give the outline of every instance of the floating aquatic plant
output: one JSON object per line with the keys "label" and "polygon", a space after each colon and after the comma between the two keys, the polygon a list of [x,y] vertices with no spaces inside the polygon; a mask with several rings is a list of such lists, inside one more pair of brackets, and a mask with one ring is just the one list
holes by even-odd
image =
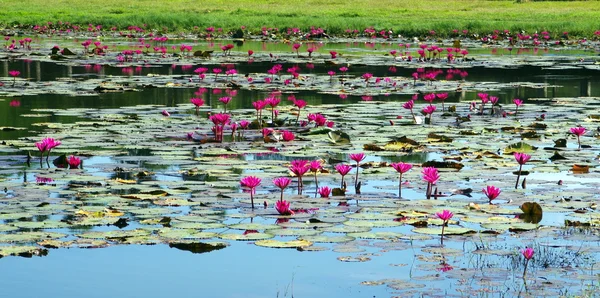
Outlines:
{"label": "floating aquatic plant", "polygon": [[254,194],[256,187],[260,185],[261,181],[261,179],[255,176],[249,176],[242,178],[240,181],[240,185],[243,187],[250,188],[251,204],[252,209],[254,209]]}
{"label": "floating aquatic plant", "polygon": [[525,153],[515,152],[513,154],[516,161],[518,162],[519,166],[518,174],[517,179],[515,186],[515,189],[519,188],[518,187],[519,182],[522,169],[522,166],[528,162],[526,161],[529,161],[531,157],[532,156]]}
{"label": "floating aquatic plant", "polygon": [[446,225],[447,227],[448,222],[453,216],[454,214],[448,210],[444,210],[441,212],[436,213],[436,216],[443,221],[442,226],[441,238],[440,238],[442,246],[443,244],[444,232]]}
{"label": "floating aquatic plant", "polygon": [[401,198],[402,196],[402,175],[412,169],[412,164],[400,162],[396,163],[393,163],[389,165],[394,168],[399,174],[398,191],[398,197]]}
{"label": "floating aquatic plant", "polygon": [[570,132],[575,135],[577,136],[578,145],[578,149],[581,149],[581,146],[580,137],[586,133],[586,128],[582,126],[576,126],[578,127],[574,127],[570,128]]}

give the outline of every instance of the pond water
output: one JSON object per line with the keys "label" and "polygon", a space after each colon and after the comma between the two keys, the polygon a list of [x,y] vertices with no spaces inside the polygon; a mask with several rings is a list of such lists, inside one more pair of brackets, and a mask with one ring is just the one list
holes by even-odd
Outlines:
{"label": "pond water", "polygon": [[[108,295],[157,297],[198,295],[212,297],[470,297],[599,295],[600,216],[597,211],[599,176],[600,67],[592,47],[538,50],[525,47],[511,52],[506,44],[497,46],[494,52],[473,42],[469,50],[475,61],[450,63],[432,60],[419,62],[382,58],[397,43],[312,43],[322,54],[313,61],[290,54],[290,44],[254,41],[239,44],[231,57],[193,58],[155,57],[119,65],[113,53],[104,57],[86,56],[54,61],[45,56],[8,54],[0,63],[0,138],[0,257],[6,269],[0,275],[1,285],[9,297],[32,297],[42,289],[49,297],[104,297]],[[292,142],[267,142],[257,126],[233,133],[227,125],[223,143],[214,142],[210,117],[224,109],[218,98],[229,95],[233,98],[227,109],[234,121],[257,119],[252,103],[270,96],[280,97],[278,122],[270,121],[271,110],[264,110],[262,120],[278,133],[288,129],[296,134]],[[414,124],[409,110],[401,106],[416,94],[415,110],[420,122],[424,94],[448,92],[444,112],[436,99],[437,110],[426,124]],[[302,195],[287,166],[296,159],[321,160],[323,168],[316,177],[310,172],[303,177]],[[296,214],[282,216],[273,208],[280,196],[271,179],[290,176],[292,183],[282,192]],[[437,162],[441,177],[434,187],[434,198],[426,200],[427,185],[419,174],[428,162]],[[226,68],[227,63],[235,66],[237,77],[197,79],[196,68]],[[356,166],[343,179],[333,166],[342,163],[354,165],[348,154],[365,152],[358,175],[361,186],[355,190]],[[269,69],[279,62],[284,70],[299,66],[303,75],[286,85],[287,73],[263,83]],[[334,123],[332,128],[296,125],[296,114],[306,121],[308,113],[321,113]],[[42,160],[34,143],[47,136],[63,142]],[[412,163],[415,167],[402,178],[402,199],[398,198],[398,175],[389,165],[396,162]],[[63,169],[56,158],[63,154],[80,156],[84,162],[80,169]],[[253,195],[240,187],[240,179],[253,174],[263,179]],[[55,43],[75,47],[81,40],[38,39],[39,52]],[[433,83],[410,77],[421,68],[442,74]],[[136,48],[136,41],[106,38],[102,41],[117,49]],[[339,189],[346,182],[345,194],[320,198],[317,185]],[[532,154],[520,173],[511,150]],[[491,205],[482,189],[492,184],[503,190]],[[172,44],[188,42],[205,49],[219,48],[221,42],[178,40]],[[497,105],[480,105],[480,92],[499,97]],[[580,138],[582,150],[569,129],[578,125],[588,128]],[[436,214],[444,209],[455,213],[446,228]],[[332,49],[346,52],[339,62],[322,58]],[[535,216],[521,208],[533,201],[544,210]],[[365,72],[391,81],[376,84],[360,78]],[[123,90],[98,94],[95,86],[122,86]],[[520,250],[532,246],[536,255],[526,264]],[[346,75],[329,78],[328,71],[349,65]],[[196,117],[191,97],[203,98],[205,103]],[[308,106],[297,112],[292,98],[305,100]],[[245,51],[256,50],[256,61],[248,61]],[[13,87],[10,70],[21,71]],[[514,98],[523,99],[523,105],[515,109]],[[247,76],[255,77],[261,83],[245,82]],[[269,52],[279,57],[270,62]]]}

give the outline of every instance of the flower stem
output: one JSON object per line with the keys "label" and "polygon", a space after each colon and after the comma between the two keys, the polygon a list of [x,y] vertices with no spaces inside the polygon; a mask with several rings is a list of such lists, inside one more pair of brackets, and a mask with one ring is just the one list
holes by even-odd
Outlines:
{"label": "flower stem", "polygon": [[526,260],[526,261],[523,274],[523,278],[527,277],[526,276],[526,273],[528,265],[529,260]]}
{"label": "flower stem", "polygon": [[517,180],[515,185],[515,189],[519,188],[518,187],[519,182],[521,173],[522,165],[523,164],[520,164],[518,174]]}
{"label": "flower stem", "polygon": [[359,172],[359,162],[357,162],[356,171],[357,169],[356,173],[355,184],[355,188],[356,188],[358,184]]}
{"label": "flower stem", "polygon": [[254,209],[254,204],[253,195],[254,191],[255,190],[251,189],[251,208]]}
{"label": "flower stem", "polygon": [[398,191],[398,197],[401,198],[402,198],[401,191],[402,191],[401,187],[402,183],[402,174],[401,172],[399,176]]}
{"label": "flower stem", "polygon": [[441,237],[441,245],[443,246],[444,233],[446,224],[446,221],[443,222]]}

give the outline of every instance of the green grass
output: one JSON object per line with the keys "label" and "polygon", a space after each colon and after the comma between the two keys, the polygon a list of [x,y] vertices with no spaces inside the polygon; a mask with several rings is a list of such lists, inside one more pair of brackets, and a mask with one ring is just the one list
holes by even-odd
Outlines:
{"label": "green grass", "polygon": [[590,36],[600,28],[600,1],[534,2],[467,0],[447,0],[441,1],[419,0],[377,0],[312,0],[299,2],[286,0],[195,0],[136,0],[132,1],[112,0],[89,0],[83,1],[53,0],[50,6],[48,0],[30,0],[24,1],[0,0],[0,24],[7,26],[22,24],[43,24],[49,21],[55,22],[60,20],[78,24],[102,24],[106,27],[117,26],[121,28],[131,25],[147,24],[151,28],[167,27],[170,31],[179,30],[190,30],[195,26],[202,28],[210,26],[219,27],[229,30],[238,28],[243,25],[254,31],[264,26],[281,28],[319,26],[331,33],[339,33],[348,28],[360,30],[372,25],[377,29],[392,29],[397,33],[408,35],[419,35],[434,30],[440,34],[449,34],[454,29],[467,29],[473,32],[488,33],[495,29],[524,30],[528,32],[547,30],[557,35],[567,30],[571,35]]}

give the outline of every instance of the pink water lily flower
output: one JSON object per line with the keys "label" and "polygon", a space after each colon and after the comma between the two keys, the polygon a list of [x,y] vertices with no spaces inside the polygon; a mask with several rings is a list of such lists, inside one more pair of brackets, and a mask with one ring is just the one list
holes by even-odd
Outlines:
{"label": "pink water lily flower", "polygon": [[448,222],[453,216],[454,214],[448,210],[444,210],[441,212],[436,213],[436,216],[443,221],[442,228],[441,239],[441,243],[443,246],[443,238],[446,225],[447,227]]}
{"label": "pink water lily flower", "polygon": [[522,167],[526,162],[530,160],[531,156],[532,155],[525,154],[527,153],[514,152],[514,156],[515,160],[519,163],[519,168],[517,180],[515,185],[515,189],[519,188],[518,187],[519,182],[522,169]]}
{"label": "pink water lily flower", "polygon": [[452,218],[454,214],[448,210],[444,210],[441,212],[437,212],[436,215],[438,218],[442,220],[446,223]]}
{"label": "pink water lily flower", "polygon": [[81,162],[80,158],[76,157],[72,155],[67,158],[67,162],[69,166],[70,169],[76,169],[80,166]]}
{"label": "pink water lily flower", "polygon": [[298,194],[302,194],[303,183],[302,176],[307,172],[308,172],[310,168],[307,160],[292,160],[290,164],[289,169],[297,178],[298,176]]}
{"label": "pink water lily flower", "polygon": [[40,166],[42,166],[43,153],[47,151],[47,155],[46,160],[48,163],[49,156],[52,149],[57,147],[62,144],[60,141],[56,140],[53,138],[45,138],[40,141],[41,142],[36,142],[35,145],[38,149],[40,152]]}
{"label": "pink water lily flower", "polygon": [[402,175],[412,169],[412,164],[408,163],[399,162],[397,163],[392,163],[390,166],[394,168],[399,174],[398,196],[401,198]]}
{"label": "pink water lily flower", "polygon": [[290,142],[288,141],[293,141],[295,138],[295,136],[293,132],[285,130],[283,130],[282,133],[282,137],[283,141]]}
{"label": "pink water lily flower", "polygon": [[437,109],[436,106],[430,105],[423,108],[422,113],[425,115],[429,115],[429,124],[432,124],[432,116],[433,114],[436,110]]}
{"label": "pink water lily flower", "polygon": [[586,128],[581,126],[576,126],[578,127],[574,127],[570,128],[570,132],[575,135],[577,136],[578,144],[578,149],[581,149],[581,146],[580,137],[586,133]]}
{"label": "pink water lily flower", "polygon": [[434,167],[424,167],[422,170],[423,177],[422,175],[423,180],[427,182],[428,183],[426,191],[426,195],[427,199],[430,199],[433,185],[436,184],[440,177],[438,170]]}
{"label": "pink water lily flower", "polygon": [[331,194],[332,189],[326,186],[324,186],[318,189],[318,194],[319,192],[320,197],[324,198],[328,198]]}
{"label": "pink water lily flower", "polygon": [[356,162],[356,166],[357,172],[356,170],[355,184],[355,188],[358,192],[358,188],[359,170],[360,162],[364,160],[365,158],[365,154],[363,153],[355,153],[349,155],[350,159],[354,160]]}
{"label": "pink water lily flower", "polygon": [[501,191],[499,188],[494,186],[488,185],[487,187],[483,189],[483,193],[488,197],[490,203],[500,195]]}
{"label": "pink water lily flower", "polygon": [[335,166],[336,171],[342,176],[341,184],[341,188],[344,188],[344,177],[350,172],[352,168],[350,165],[344,164],[339,164]]}
{"label": "pink water lily flower", "polygon": [[220,102],[224,104],[224,111],[222,112],[226,113],[227,111],[227,106],[230,102],[232,98],[228,96],[224,97],[222,97],[218,99]]}
{"label": "pink water lily flower", "polygon": [[[319,189],[317,177],[317,173],[323,169],[323,166],[320,160],[314,160],[309,163],[309,170],[313,173],[314,173],[315,184],[315,188],[318,190]],[[315,196],[316,198],[316,194],[315,192]]]}
{"label": "pink water lily flower", "polygon": [[249,188],[250,190],[251,200],[251,204],[253,210],[254,208],[254,202],[253,198],[256,187],[261,184],[261,179],[255,176],[248,176],[246,177],[245,177],[240,180],[240,184],[242,187]]}
{"label": "pink water lily flower", "polygon": [[273,184],[279,188],[281,189],[280,201],[283,201],[283,195],[284,189],[288,187],[292,180],[286,177],[280,177],[272,180]]}
{"label": "pink water lily flower", "polygon": [[294,215],[294,211],[290,209],[290,203],[284,200],[280,201],[277,201],[275,204],[275,208],[281,216],[282,215],[288,216],[290,215]]}
{"label": "pink water lily flower", "polygon": [[513,98],[513,103],[516,105],[515,116],[517,115],[519,107],[523,104],[523,101],[519,99],[515,98],[514,100]]}
{"label": "pink water lily flower", "polygon": [[196,111],[196,116],[200,115],[199,114],[199,107],[205,104],[204,100],[201,98],[191,98],[190,101],[195,107]]}
{"label": "pink water lily flower", "polygon": [[523,255],[526,260],[523,274],[523,278],[527,277],[526,276],[527,267],[530,260],[531,259],[533,258],[534,254],[534,249],[532,248],[526,247],[526,248],[521,250],[521,254]]}
{"label": "pink water lily flower", "polygon": [[414,105],[414,99],[411,99],[402,105],[403,108],[410,110],[412,118],[413,118],[413,122],[416,123],[416,119],[413,111]]}

